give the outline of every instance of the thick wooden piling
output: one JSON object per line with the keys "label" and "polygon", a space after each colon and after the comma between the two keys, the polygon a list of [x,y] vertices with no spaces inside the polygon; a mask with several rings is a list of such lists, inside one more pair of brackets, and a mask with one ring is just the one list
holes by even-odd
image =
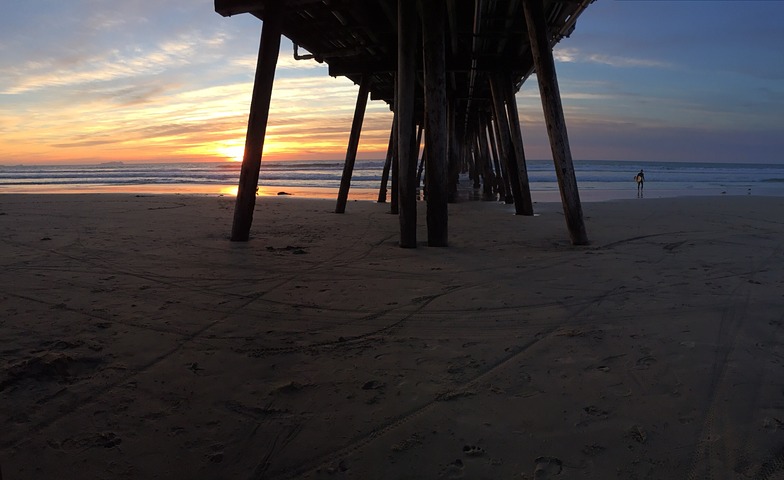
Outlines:
{"label": "thick wooden piling", "polygon": [[279,53],[281,34],[280,16],[277,9],[269,9],[263,23],[254,84],[248,122],[244,152],[235,206],[231,236],[231,241],[248,241],[253,217],[265,136],[275,72]]}
{"label": "thick wooden piling", "polygon": [[448,190],[447,185],[448,163],[447,107],[445,57],[445,5],[442,1],[420,0],[422,16],[424,72],[425,82],[425,128],[427,156],[426,170],[428,245],[433,247],[448,246]]}
{"label": "thick wooden piling", "polygon": [[416,226],[417,222],[416,189],[417,185],[416,173],[418,152],[418,138],[415,120],[415,100],[417,76],[416,63],[418,31],[416,5],[409,0],[398,0],[398,58],[396,92],[396,119],[398,174],[398,208],[400,231],[399,246],[403,248],[415,248],[417,244]]}
{"label": "thick wooden piling", "polygon": [[584,245],[588,242],[568,138],[552,52],[547,33],[547,27],[542,0],[523,0],[524,13],[544,112],[547,130],[549,137],[566,220],[572,243],[576,245]]}
{"label": "thick wooden piling", "polygon": [[504,93],[502,88],[502,84],[497,75],[490,77],[491,94],[493,102],[494,115],[499,136],[498,138],[501,154],[504,160],[515,205],[515,213],[518,215],[525,215],[524,200],[517,164],[516,153],[513,147],[510,132],[509,120],[504,103]]}
{"label": "thick wooden piling", "polygon": [[369,78],[366,74],[361,80],[355,110],[346,156],[335,212],[341,214],[345,212],[350,185],[357,153],[361,130],[368,98],[369,90]]}
{"label": "thick wooden piling", "polygon": [[507,112],[509,119],[511,140],[515,153],[515,157],[520,185],[522,200],[523,215],[533,215],[533,206],[524,152],[524,147],[521,128],[517,106],[515,97],[513,84],[507,75],[499,79],[503,82],[501,86],[506,98]]}

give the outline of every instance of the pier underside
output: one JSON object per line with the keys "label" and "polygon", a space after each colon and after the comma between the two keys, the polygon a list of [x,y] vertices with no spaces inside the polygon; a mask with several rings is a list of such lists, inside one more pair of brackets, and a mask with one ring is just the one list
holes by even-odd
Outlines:
{"label": "pier underside", "polygon": [[[416,238],[410,236],[416,221],[416,202],[412,200],[424,165],[424,187],[427,193],[428,245],[447,246],[447,203],[453,200],[458,173],[468,171],[478,189],[514,204],[519,215],[533,215],[525,163],[524,149],[514,94],[536,70],[571,242],[584,245],[587,241],[552,55],[552,46],[573,32],[577,19],[593,0],[478,0],[470,1],[352,0],[215,0],[215,10],[222,15],[251,14],[263,21],[262,38],[232,236],[233,240],[248,240],[272,87],[281,34],[294,41],[296,58],[327,63],[331,76],[345,76],[360,86],[336,213],[344,212],[367,99],[385,101],[396,113],[387,157],[393,180],[393,212],[401,215],[401,247],[416,247]],[[419,128],[424,128],[425,156],[418,160]],[[386,179],[380,190],[386,191]]]}

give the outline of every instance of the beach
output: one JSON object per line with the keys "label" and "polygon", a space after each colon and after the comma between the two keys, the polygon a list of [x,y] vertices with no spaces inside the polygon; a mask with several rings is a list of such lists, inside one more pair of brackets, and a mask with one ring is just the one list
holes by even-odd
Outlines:
{"label": "beach", "polygon": [[586,479],[772,479],[784,476],[784,197],[751,195],[629,199],[582,204],[590,246],[571,246],[560,203],[535,203],[533,217],[515,216],[513,206],[492,202],[463,202],[449,205],[449,248],[426,247],[425,203],[419,203],[419,249],[398,248],[398,221],[386,204],[351,200],[344,215],[333,214],[335,201],[287,196],[259,197],[249,243],[229,242],[234,200],[231,196],[106,194],[0,195],[0,413],[0,470],[2,479],[282,479],[286,478],[419,479]]}

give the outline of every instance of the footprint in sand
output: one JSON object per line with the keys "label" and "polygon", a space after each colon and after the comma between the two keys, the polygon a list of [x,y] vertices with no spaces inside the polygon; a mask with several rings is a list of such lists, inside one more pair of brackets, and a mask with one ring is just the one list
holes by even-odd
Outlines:
{"label": "footprint in sand", "polygon": [[211,463],[221,463],[224,459],[224,446],[221,444],[214,444],[210,446],[210,450],[207,454],[207,457]]}
{"label": "footprint in sand", "polygon": [[468,456],[481,456],[485,454],[485,450],[483,448],[473,445],[465,445],[463,448],[463,453]]}
{"label": "footprint in sand", "polygon": [[636,367],[639,369],[647,369],[657,362],[656,358],[652,356],[643,356],[636,361]]}
{"label": "footprint in sand", "polygon": [[609,416],[609,412],[593,405],[590,405],[583,408],[583,411],[587,414],[591,416],[600,417],[605,417]]}
{"label": "footprint in sand", "polygon": [[563,462],[559,459],[554,457],[546,457],[542,456],[537,458],[535,461],[534,478],[537,479],[549,479],[562,473]]}
{"label": "footprint in sand", "polygon": [[640,425],[633,425],[627,432],[627,436],[638,443],[643,444],[647,442],[648,435],[647,431],[643,429]]}
{"label": "footprint in sand", "polygon": [[464,478],[464,465],[461,459],[457,459],[453,462],[448,464],[444,469],[439,476],[439,478],[454,479]]}

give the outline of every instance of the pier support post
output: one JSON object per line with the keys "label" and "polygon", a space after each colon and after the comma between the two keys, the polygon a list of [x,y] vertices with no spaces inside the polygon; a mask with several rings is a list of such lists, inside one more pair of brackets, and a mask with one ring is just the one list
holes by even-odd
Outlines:
{"label": "pier support post", "polygon": [[[426,161],[427,149],[425,144],[425,148],[422,148],[422,154],[420,159],[418,168],[417,173],[417,189],[421,186],[423,187],[423,192],[427,188],[422,184],[422,180],[423,172]],[[418,150],[421,146],[421,142],[423,134],[423,128],[420,124],[418,135],[418,139],[417,143],[418,145]]]}
{"label": "pier support post", "polygon": [[482,170],[483,183],[482,181],[483,195],[484,200],[493,198],[493,190],[497,184],[497,180],[493,172],[492,160],[485,127],[484,122],[480,119],[477,136],[478,142],[478,148],[483,159]]}
{"label": "pier support post", "polygon": [[505,76],[503,77],[501,86],[506,98],[507,112],[509,119],[511,140],[514,151],[521,191],[523,215],[533,215],[533,206],[524,152],[524,147],[521,129],[513,85],[510,78]]}
{"label": "pier support post", "polygon": [[552,52],[549,41],[543,5],[543,0],[523,0],[523,7],[540,93],[548,133],[565,216],[572,243],[576,245],[584,245],[588,242],[568,138]]}
{"label": "pier support post", "polygon": [[336,206],[335,213],[345,213],[345,210],[359,142],[369,91],[369,77],[366,75],[361,79],[349,141],[347,149],[346,157]]}
{"label": "pier support post", "polygon": [[525,213],[523,196],[516,157],[516,153],[513,147],[511,138],[509,120],[504,103],[504,94],[501,82],[496,74],[490,77],[491,93],[494,111],[494,115],[499,136],[500,150],[505,163],[514,202],[516,215],[524,215]]}
{"label": "pier support post", "polygon": [[262,155],[275,72],[280,47],[281,31],[280,13],[277,9],[271,8],[266,13],[262,28],[256,71],[247,128],[245,147],[241,169],[235,206],[231,236],[231,241],[248,241],[255,205]]}
{"label": "pier support post", "polygon": [[393,152],[394,142],[396,142],[396,122],[393,118],[393,123],[390,129],[390,135],[388,148],[382,172],[382,176],[380,184],[379,193],[377,203],[385,203],[387,195],[387,188]]}
{"label": "pier support post", "polygon": [[417,128],[414,115],[417,74],[416,68],[417,40],[418,34],[416,5],[409,0],[398,0],[398,65],[396,89],[395,93],[398,173],[398,208],[400,231],[399,246],[403,248],[415,248],[417,243],[416,227],[417,223],[417,208],[416,203],[418,143]]}
{"label": "pier support post", "polygon": [[469,178],[472,182],[472,188],[476,190],[481,187],[479,170],[483,165],[484,159],[481,155],[481,149],[479,145],[479,139],[477,133],[472,133],[469,138],[466,139],[466,144],[464,147],[465,156],[469,165]]}
{"label": "pier support post", "polygon": [[390,204],[390,214],[397,215],[399,214],[399,191],[400,169],[398,150],[398,145],[396,141],[393,145],[393,151],[391,167],[391,181]]}
{"label": "pier support post", "polygon": [[447,108],[447,163],[448,185],[447,197],[448,203],[457,203],[457,198],[458,182],[461,169],[461,160],[458,149],[456,122],[456,106],[454,101],[449,101]]}
{"label": "pier support post", "polygon": [[492,120],[488,114],[482,117],[482,125],[483,135],[486,135],[488,139],[488,144],[493,161],[495,173],[495,190],[499,196],[499,201],[506,201],[507,194],[506,181],[502,168],[497,147],[497,142]]}
{"label": "pier support post", "polygon": [[506,158],[502,158],[504,154],[504,151],[501,147],[501,137],[499,125],[499,122],[493,118],[490,123],[491,125],[491,130],[494,136],[495,142],[495,146],[494,150],[497,156],[505,192],[503,199],[506,204],[513,204],[514,202],[508,168],[507,167],[507,162]]}
{"label": "pier support post", "polygon": [[427,156],[426,171],[428,244],[432,247],[444,247],[448,245],[448,157],[447,105],[445,59],[445,5],[443,1],[419,0],[422,14],[425,91],[425,128]]}

